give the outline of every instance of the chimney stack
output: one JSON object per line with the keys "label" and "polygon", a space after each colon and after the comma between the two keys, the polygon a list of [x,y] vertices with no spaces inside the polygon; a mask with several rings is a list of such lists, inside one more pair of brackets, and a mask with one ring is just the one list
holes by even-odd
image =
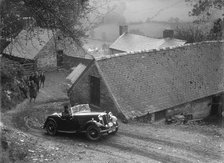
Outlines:
{"label": "chimney stack", "polygon": [[168,29],[167,29],[163,31],[163,38],[173,38],[174,36],[174,30]]}
{"label": "chimney stack", "polygon": [[125,33],[128,33],[128,26],[126,25],[123,25],[119,26],[119,35],[121,35]]}

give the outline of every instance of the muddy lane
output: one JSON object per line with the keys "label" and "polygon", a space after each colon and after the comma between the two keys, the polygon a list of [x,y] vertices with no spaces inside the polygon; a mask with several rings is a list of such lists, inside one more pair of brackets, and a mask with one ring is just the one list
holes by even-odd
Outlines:
{"label": "muddy lane", "polygon": [[[51,136],[47,135],[45,130],[41,129],[44,121],[42,110],[40,108],[40,115],[37,110],[34,115],[28,115],[27,111],[21,114],[16,114],[17,118],[13,119],[19,124],[21,130],[26,129],[24,131],[41,138],[50,141],[59,143],[64,144],[73,148],[80,145],[80,143],[86,145],[88,150],[96,151],[106,155],[110,155],[114,157],[126,160],[129,162],[177,162],[187,162],[212,162],[216,163],[222,162],[223,158],[219,151],[215,147],[211,146],[207,147],[202,144],[196,143],[192,141],[179,140],[171,135],[163,135],[158,137],[161,133],[158,128],[149,124],[146,126],[130,124],[128,125],[124,124],[120,124],[119,130],[117,134],[113,136],[103,136],[102,139],[96,142],[91,142],[87,140],[84,134],[63,134],[59,133],[55,136]],[[179,130],[174,130],[177,132],[176,135],[180,135]],[[173,138],[168,139],[167,136],[171,137]],[[186,134],[185,132],[181,132],[182,134]],[[191,134],[192,138],[195,136]]]}
{"label": "muddy lane", "polygon": [[25,125],[29,128],[28,132],[36,136],[44,138],[49,140],[66,144],[69,146],[74,146],[83,143],[87,145],[88,149],[111,155],[124,159],[128,161],[138,161],[143,162],[147,161],[154,162],[174,162],[178,163],[181,162],[185,163],[192,162],[208,162],[207,160],[211,159],[215,162],[219,162],[220,156],[215,153],[212,153],[212,151],[205,151],[202,147],[187,145],[182,144],[184,143],[159,139],[157,138],[153,138],[148,135],[140,136],[138,134],[128,133],[121,129],[119,131],[115,136],[108,136],[106,135],[102,137],[102,139],[96,142],[91,142],[87,140],[84,134],[63,134],[59,133],[55,136],[51,136],[47,135],[45,130],[41,129],[33,128],[29,124],[27,118],[25,118]]}

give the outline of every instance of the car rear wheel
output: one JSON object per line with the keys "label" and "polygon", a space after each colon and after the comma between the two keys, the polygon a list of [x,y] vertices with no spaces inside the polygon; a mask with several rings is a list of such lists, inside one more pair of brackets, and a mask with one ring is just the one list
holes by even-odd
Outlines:
{"label": "car rear wheel", "polygon": [[56,124],[54,121],[50,120],[49,120],[46,125],[46,130],[48,134],[52,136],[56,134],[57,131]]}
{"label": "car rear wheel", "polygon": [[97,126],[93,125],[92,125],[88,127],[87,130],[86,135],[89,140],[95,141],[99,139],[101,137],[100,130]]}

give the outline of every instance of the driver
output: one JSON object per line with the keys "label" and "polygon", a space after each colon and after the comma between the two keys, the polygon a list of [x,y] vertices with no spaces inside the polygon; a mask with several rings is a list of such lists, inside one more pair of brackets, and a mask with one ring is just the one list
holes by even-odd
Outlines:
{"label": "driver", "polygon": [[70,114],[68,105],[65,105],[64,107],[64,111],[62,113],[63,118],[64,117],[68,117],[72,115]]}

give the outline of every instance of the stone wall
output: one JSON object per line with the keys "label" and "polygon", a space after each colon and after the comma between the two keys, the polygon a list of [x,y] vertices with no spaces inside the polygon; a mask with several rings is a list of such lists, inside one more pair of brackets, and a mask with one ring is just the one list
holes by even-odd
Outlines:
{"label": "stone wall", "polygon": [[63,50],[63,52],[65,55],[74,57],[85,58],[86,53],[84,49],[83,49],[81,45],[79,45],[69,37],[65,37],[60,34],[57,34],[56,39],[56,49],[59,50]]}
{"label": "stone wall", "polygon": [[210,114],[212,102],[212,96],[197,100],[184,104],[177,106],[173,108],[167,110],[166,116],[174,115],[183,113],[184,114],[192,114],[194,119],[201,119],[206,117]]}
{"label": "stone wall", "polygon": [[63,67],[66,69],[70,69],[70,68],[78,66],[80,63],[84,65],[88,65],[92,60],[91,59],[87,59],[76,57],[69,56],[65,55],[63,55]]}
{"label": "stone wall", "polygon": [[[38,54],[36,57],[37,63],[37,67],[39,70],[52,71],[56,69],[57,69],[57,52],[58,50],[62,50],[64,55],[65,55],[64,60],[65,58],[65,63],[69,63],[70,66],[73,64],[70,62],[76,59],[71,57],[82,58],[80,59],[85,58],[85,55],[86,53],[82,47],[77,44],[69,38],[63,38],[63,37],[58,40],[59,36],[57,35],[53,37],[50,40],[42,49]],[[69,62],[68,61],[69,55],[71,60],[71,61]]]}
{"label": "stone wall", "polygon": [[36,57],[37,65],[37,69],[47,71],[53,71],[53,70],[57,69],[57,55],[55,49],[55,45],[53,37],[41,50]]}

